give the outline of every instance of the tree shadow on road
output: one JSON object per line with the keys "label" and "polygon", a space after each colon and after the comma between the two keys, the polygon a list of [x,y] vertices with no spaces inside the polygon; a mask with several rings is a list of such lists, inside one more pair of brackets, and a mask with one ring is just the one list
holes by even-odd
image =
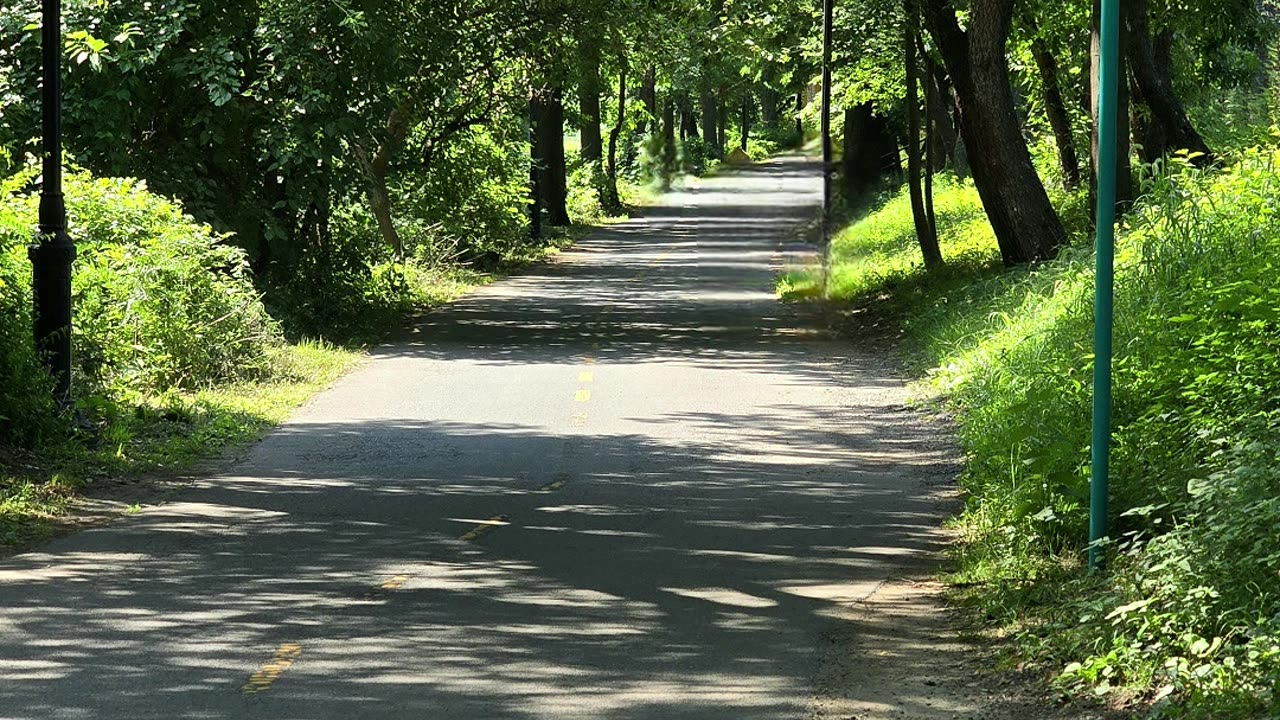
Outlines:
{"label": "tree shadow on road", "polygon": [[[342,422],[298,419],[275,432],[232,470],[183,492],[176,501],[0,564],[0,708],[18,717],[549,718],[746,720],[827,715],[824,698],[882,700],[886,689],[901,717],[935,717],[937,690],[915,680],[962,661],[963,647],[935,642],[936,626],[902,622],[861,627],[853,615],[893,578],[929,575],[949,537],[938,526],[953,509],[957,454],[937,430],[901,405],[901,385],[879,363],[800,323],[772,298],[773,239],[784,242],[797,214],[771,210],[771,188],[802,170],[767,167],[751,171],[753,204],[711,183],[700,190],[698,211],[674,206],[591,239],[568,261],[502,284],[424,318],[413,338],[377,351],[372,370],[438,373],[443,383],[458,366],[505,372],[522,365],[565,365],[589,355],[602,366],[697,364],[706,373],[727,369],[809,391],[846,388],[820,404],[786,400],[636,414],[606,428],[503,422],[357,416]],[[875,688],[839,662],[863,644],[890,642],[902,652],[879,668]],[[241,686],[279,648],[295,644],[302,652],[267,692],[245,695]]]}

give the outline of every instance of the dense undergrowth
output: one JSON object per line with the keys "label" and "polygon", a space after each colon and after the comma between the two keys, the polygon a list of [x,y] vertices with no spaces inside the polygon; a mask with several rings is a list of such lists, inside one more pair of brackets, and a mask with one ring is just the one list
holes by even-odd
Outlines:
{"label": "dense undergrowth", "polygon": [[[954,411],[969,463],[962,480],[965,502],[955,578],[964,600],[982,609],[994,629],[1013,638],[1018,660],[1038,662],[1064,691],[1098,694],[1157,715],[1204,718],[1258,717],[1280,712],[1280,551],[1273,540],[1280,523],[1280,292],[1273,281],[1280,259],[1280,152],[1269,145],[1234,154],[1222,169],[1200,170],[1181,157],[1144,172],[1139,203],[1122,222],[1117,258],[1113,533],[1109,574],[1090,578],[1081,567],[1087,534],[1093,314],[1093,261],[1083,193],[1050,192],[1077,240],[1057,260],[1030,268],[1003,270],[973,186],[951,180],[938,187],[938,219],[948,269],[930,275],[922,271],[906,193],[890,193],[859,213],[834,241],[829,295],[857,307],[857,316],[895,327],[926,392]],[[783,290],[801,295],[813,291],[809,277],[783,278]]]}

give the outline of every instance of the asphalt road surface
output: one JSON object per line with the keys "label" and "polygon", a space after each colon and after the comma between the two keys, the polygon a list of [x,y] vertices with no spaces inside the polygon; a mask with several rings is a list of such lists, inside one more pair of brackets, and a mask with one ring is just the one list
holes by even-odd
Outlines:
{"label": "asphalt road surface", "polygon": [[[405,341],[376,350],[364,365],[318,397],[226,471],[183,490],[170,501],[0,562],[0,718],[477,718],[552,718],[749,720],[824,716],[828,693],[896,718],[927,714],[925,691],[917,682],[938,661],[909,618],[869,636],[850,630],[882,583],[930,568],[954,461],[935,431],[905,410],[902,384],[875,358],[860,354],[773,298],[774,277],[821,201],[817,167],[797,158],[698,182],[637,219],[600,231],[553,263],[489,287],[425,317]],[[882,655],[905,656],[900,644],[916,645],[912,668],[862,673],[848,662],[874,642]]]}

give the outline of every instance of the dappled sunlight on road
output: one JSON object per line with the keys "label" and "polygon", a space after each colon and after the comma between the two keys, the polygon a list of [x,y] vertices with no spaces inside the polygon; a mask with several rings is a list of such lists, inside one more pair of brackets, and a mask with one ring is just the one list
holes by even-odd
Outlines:
{"label": "dappled sunlight on road", "polygon": [[[601,232],[558,261],[426,316],[404,342],[378,349],[365,367],[313,402],[228,471],[183,491],[172,501],[0,564],[0,713],[21,717],[213,718],[687,718],[736,720],[803,717],[821,690],[823,650],[887,579],[928,571],[947,537],[938,524],[949,506],[957,457],[931,427],[904,409],[902,387],[878,360],[857,355],[771,297],[777,247],[811,218],[818,185],[809,168],[787,162],[741,176],[708,180],[642,219]],[[925,701],[903,694],[895,708],[923,712]]]}

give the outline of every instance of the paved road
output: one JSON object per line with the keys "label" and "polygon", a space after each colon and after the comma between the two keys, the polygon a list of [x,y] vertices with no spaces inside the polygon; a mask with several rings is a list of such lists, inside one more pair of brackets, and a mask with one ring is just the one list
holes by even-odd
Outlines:
{"label": "paved road", "polygon": [[[814,166],[789,159],[698,184],[640,218],[596,234],[556,263],[490,287],[427,317],[406,342],[379,349],[363,367],[315,399],[228,471],[183,491],[172,501],[0,563],[0,718],[564,718],[745,720],[807,717],[833,675],[858,699],[857,673],[829,669],[832,643],[850,643],[847,614],[887,579],[917,571],[939,543],[939,490],[951,468],[947,452],[903,408],[903,388],[875,363],[815,330],[771,296],[780,250],[816,212],[820,189]],[[906,677],[900,690],[875,689],[905,713],[920,699]]]}

